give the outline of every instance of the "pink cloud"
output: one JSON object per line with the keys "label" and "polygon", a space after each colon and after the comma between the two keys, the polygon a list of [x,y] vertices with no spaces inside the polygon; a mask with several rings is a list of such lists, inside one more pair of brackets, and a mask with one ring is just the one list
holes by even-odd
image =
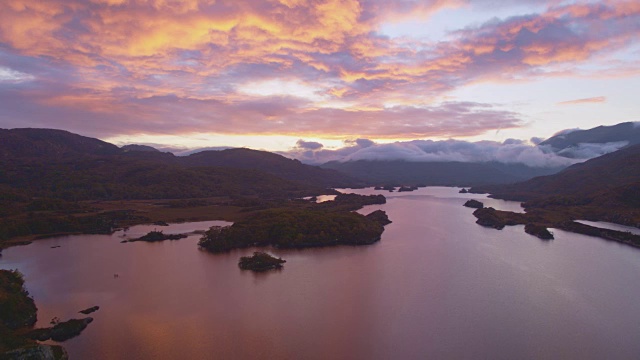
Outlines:
{"label": "pink cloud", "polygon": [[[210,131],[233,133],[387,137],[392,138],[477,135],[493,129],[522,126],[521,115],[490,105],[460,102],[443,104],[436,101],[448,92],[475,81],[507,80],[551,76],[561,64],[566,70],[586,62],[601,53],[625,49],[638,44],[640,31],[640,6],[631,0],[565,5],[552,1],[545,12],[497,20],[451,33],[449,42],[434,43],[418,40],[391,39],[376,33],[381,23],[411,15],[426,18],[435,11],[464,2],[398,0],[234,1],[191,0],[178,2],[155,0],[9,0],[0,2],[0,66],[6,74],[18,74],[29,81],[0,83],[0,127],[37,126],[83,129],[98,134]],[[306,92],[292,90],[262,95],[240,91],[272,79],[295,84]]]}

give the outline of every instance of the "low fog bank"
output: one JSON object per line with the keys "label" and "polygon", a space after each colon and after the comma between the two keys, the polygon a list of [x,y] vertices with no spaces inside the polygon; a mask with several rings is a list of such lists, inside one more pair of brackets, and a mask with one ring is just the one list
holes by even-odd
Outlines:
{"label": "low fog bank", "polygon": [[414,140],[410,141],[379,144],[367,139],[361,139],[345,141],[345,146],[337,149],[326,149],[321,143],[299,140],[296,146],[291,150],[280,154],[297,159],[304,163],[318,165],[333,161],[344,162],[361,160],[378,161],[387,161],[400,160],[414,162],[464,162],[475,163],[496,162],[506,164],[522,164],[530,167],[543,168],[553,168],[564,167],[615,151],[627,145],[627,142],[600,143],[585,143],[556,152],[551,146],[534,144],[541,142],[536,137],[528,141],[509,139],[501,143],[490,141],[471,142],[456,140],[435,141],[431,140]]}

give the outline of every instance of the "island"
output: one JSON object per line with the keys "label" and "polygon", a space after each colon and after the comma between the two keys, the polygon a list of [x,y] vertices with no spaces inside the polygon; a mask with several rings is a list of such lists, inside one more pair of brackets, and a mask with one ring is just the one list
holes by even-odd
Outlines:
{"label": "island", "polygon": [[238,266],[243,270],[249,270],[258,272],[262,272],[275,269],[281,269],[286,261],[280,258],[274,257],[267,253],[263,252],[254,252],[252,256],[241,257]]}
{"label": "island", "polygon": [[553,239],[553,234],[548,231],[547,228],[554,228],[570,232],[591,236],[598,237],[608,240],[618,242],[635,247],[640,247],[640,235],[636,235],[628,232],[599,228],[580,223],[573,220],[563,213],[557,213],[541,209],[534,209],[526,213],[517,213],[498,210],[490,207],[475,210],[473,214],[477,219],[476,223],[482,226],[489,227],[500,230],[506,226],[521,225],[525,225],[525,232],[545,240]]}
{"label": "island", "polygon": [[86,315],[94,312],[98,310],[99,310],[100,307],[98,306],[94,306],[80,311],[78,312]]}
{"label": "island", "polygon": [[635,145],[571,166],[556,174],[534,178],[523,182],[503,185],[489,185],[473,187],[468,192],[475,193],[489,193],[492,198],[522,202],[525,213],[516,213],[491,209],[479,209],[474,212],[478,224],[499,229],[511,225],[525,225],[525,232],[546,240],[553,239],[553,234],[546,229],[552,228],[613,241],[640,248],[640,236],[629,232],[600,228],[580,223],[579,220],[607,222],[638,228],[640,224],[640,163],[640,145]]}
{"label": "island", "polygon": [[277,207],[267,209],[254,213],[252,217],[244,219],[226,227],[212,227],[203,235],[198,244],[202,249],[212,252],[223,252],[238,248],[254,246],[271,246],[279,248],[299,248],[341,245],[362,245],[375,243],[379,240],[389,219],[383,211],[377,210],[367,216],[354,212],[365,205],[382,204],[387,200],[381,195],[373,195],[339,194],[334,200],[317,204],[306,202],[290,202]]}
{"label": "island", "polygon": [[161,231],[154,230],[141,237],[134,239],[128,240],[128,242],[142,241],[151,242],[161,241],[168,240],[177,240],[182,239],[188,236],[185,234],[165,234]]}
{"label": "island", "polygon": [[398,190],[398,192],[411,192],[416,190],[419,188],[416,186],[401,186]]}
{"label": "island", "polygon": [[467,201],[466,201],[463,206],[467,207],[472,208],[480,209],[484,207],[484,204],[481,202],[477,200],[472,199]]}

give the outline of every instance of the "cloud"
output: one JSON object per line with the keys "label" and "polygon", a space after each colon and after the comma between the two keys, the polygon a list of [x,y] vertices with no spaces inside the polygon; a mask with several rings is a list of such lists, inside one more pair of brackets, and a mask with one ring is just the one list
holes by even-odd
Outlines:
{"label": "cloud", "polygon": [[35,78],[31,75],[5,67],[0,66],[0,83],[4,82],[7,83],[19,83],[32,80]]}
{"label": "cloud", "polygon": [[628,145],[629,141],[619,141],[621,142],[598,143],[580,143],[574,146],[563,149],[558,152],[559,155],[571,158],[580,159],[588,159],[593,158],[616,151]]}
{"label": "cloud", "polygon": [[607,100],[605,96],[600,96],[598,97],[584,98],[566,101],[558,102],[557,105],[570,105],[590,103],[602,103],[607,101],[605,100]]}
{"label": "cloud", "polygon": [[533,137],[529,140],[533,145],[537,145],[544,141],[546,139],[539,137]]}
{"label": "cloud", "polygon": [[[118,134],[199,132],[313,135],[347,138],[365,137],[396,138],[471,136],[493,130],[522,126],[521,114],[502,110],[499,104],[441,101],[444,96],[458,88],[479,81],[519,81],[570,72],[581,64],[590,64],[599,55],[636,47],[640,30],[640,7],[635,1],[610,1],[568,4],[552,0],[542,12],[500,19],[450,32],[446,41],[434,42],[421,39],[393,39],[380,34],[381,25],[410,16],[428,20],[430,15],[441,9],[467,5],[465,1],[300,0],[240,1],[189,0],[179,1],[155,0],[1,0],[0,6],[0,127],[50,126],[102,136]],[[612,65],[592,66],[592,74],[606,74]],[[472,1],[480,6],[495,6],[496,1]]]}
{"label": "cloud", "polygon": [[429,107],[399,107],[364,109],[360,111],[324,108],[309,108],[306,100],[293,97],[272,97],[231,101],[186,98],[173,95],[132,98],[102,95],[95,92],[61,88],[56,92],[40,89],[6,90],[0,89],[0,96],[5,104],[0,109],[0,117],[5,127],[30,127],[71,128],[88,136],[107,137],[122,134],[171,134],[208,132],[232,135],[244,134],[305,136],[316,137],[318,133],[339,138],[357,136],[382,138],[395,137],[413,138],[435,136],[469,136],[478,135],[495,128],[513,128],[522,124],[518,114],[483,104],[468,102],[451,102]]}
{"label": "cloud", "polygon": [[352,141],[345,141],[345,147],[333,150],[320,148],[316,151],[304,151],[296,148],[282,154],[291,157],[296,158],[303,162],[316,165],[332,161],[344,162],[361,160],[374,161],[389,161],[398,160],[416,162],[471,162],[475,163],[496,162],[507,164],[523,164],[531,167],[546,168],[564,167],[617,150],[625,144],[618,143],[600,144],[582,144],[576,148],[558,153],[554,153],[550,147],[531,145],[524,141],[515,139],[510,139],[502,143],[488,141],[472,142],[453,140],[440,141],[420,140],[382,144],[377,144],[370,141],[363,141],[359,143]]}
{"label": "cloud", "polygon": [[581,129],[579,128],[572,128],[568,129],[564,129],[557,132],[552,135],[552,137],[557,137],[564,138],[564,136],[577,131],[581,131]]}
{"label": "cloud", "polygon": [[309,142],[301,139],[296,142],[296,147],[300,149],[309,150],[318,150],[322,148],[323,146],[324,145],[318,142]]}

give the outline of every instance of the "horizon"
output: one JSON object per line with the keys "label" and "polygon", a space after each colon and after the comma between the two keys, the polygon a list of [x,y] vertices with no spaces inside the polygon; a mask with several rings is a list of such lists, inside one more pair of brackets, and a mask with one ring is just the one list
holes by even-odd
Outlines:
{"label": "horizon", "polygon": [[640,87],[640,5],[630,1],[531,1],[498,4],[488,1],[427,1],[328,0],[316,2],[294,1],[240,1],[236,2],[100,0],[91,1],[26,1],[0,3],[0,128],[36,127],[61,129],[117,144],[140,144],[187,150],[210,147],[244,147],[279,152],[297,151],[301,144],[321,144],[324,149],[337,150],[363,138],[379,144],[430,140],[489,141],[500,143],[514,139],[548,138],[564,129],[584,129],[638,120],[638,106],[632,90]]}

